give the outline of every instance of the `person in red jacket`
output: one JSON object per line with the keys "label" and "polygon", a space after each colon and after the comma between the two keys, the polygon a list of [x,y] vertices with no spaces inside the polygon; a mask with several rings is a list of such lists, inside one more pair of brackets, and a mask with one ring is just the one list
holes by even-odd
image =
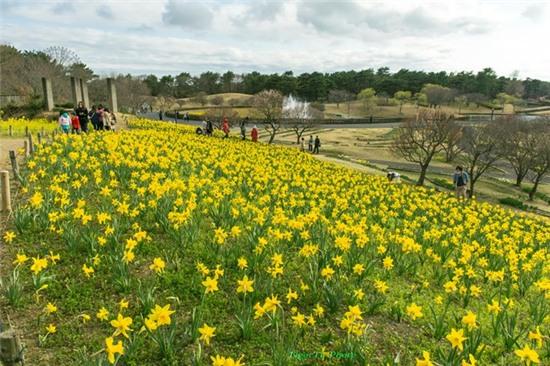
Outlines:
{"label": "person in red jacket", "polygon": [[256,125],[255,124],[251,131],[251,138],[253,142],[257,142],[258,141],[259,133]]}
{"label": "person in red jacket", "polygon": [[229,129],[229,123],[227,119],[227,117],[224,117],[223,123],[222,125],[222,129],[225,135],[224,138],[228,138],[229,136],[230,127]]}
{"label": "person in red jacket", "polygon": [[79,118],[76,114],[72,113],[71,112],[71,117],[72,133],[80,134],[80,122]]}

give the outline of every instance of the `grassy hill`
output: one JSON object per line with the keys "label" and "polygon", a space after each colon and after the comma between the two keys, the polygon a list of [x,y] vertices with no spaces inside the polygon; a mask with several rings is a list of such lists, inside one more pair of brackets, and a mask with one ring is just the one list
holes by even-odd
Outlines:
{"label": "grassy hill", "polygon": [[404,366],[428,359],[437,364],[460,365],[463,361],[520,366],[522,352],[534,352],[544,365],[550,360],[550,351],[544,337],[548,333],[550,228],[546,222],[479,201],[461,202],[449,194],[405,184],[389,184],[385,178],[353,171],[283,146],[195,135],[193,127],[135,119],[126,131],[57,136],[51,143],[40,146],[22,165],[23,179],[13,215],[4,221],[0,261],[0,317],[9,318],[23,337],[27,362],[33,365],[208,365],[225,358],[251,365],[355,364],[391,365],[397,357]]}

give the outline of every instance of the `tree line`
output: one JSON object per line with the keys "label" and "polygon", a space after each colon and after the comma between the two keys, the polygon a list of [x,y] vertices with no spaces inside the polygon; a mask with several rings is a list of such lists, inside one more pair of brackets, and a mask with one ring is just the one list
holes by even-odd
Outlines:
{"label": "tree line", "polygon": [[417,71],[402,69],[392,74],[387,66],[376,70],[372,69],[344,71],[329,73],[312,72],[296,75],[291,71],[281,73],[263,74],[255,71],[250,73],[239,74],[229,71],[222,74],[210,71],[193,76],[185,71],[175,76],[167,75],[160,77],[149,75],[143,78],[153,96],[168,96],[178,98],[190,97],[202,92],[209,94],[236,92],[250,94],[255,94],[263,90],[276,90],[285,95],[293,94],[306,101],[341,102],[349,98],[354,98],[364,89],[373,88],[379,96],[393,97],[398,91],[409,91],[413,94],[418,93],[428,84],[435,84],[448,89],[456,94],[465,95],[473,101],[495,99],[500,92],[520,98],[538,98],[550,95],[550,83],[530,78],[521,81],[515,74],[509,77],[499,76],[489,67],[477,72],[465,71],[454,73]]}
{"label": "tree line", "polygon": [[[202,96],[210,94],[233,92],[256,94],[264,90],[275,90],[284,95],[294,95],[303,100],[314,102],[341,103],[361,99],[367,110],[373,103],[375,95],[377,103],[381,100],[402,105],[413,98],[417,103],[435,105],[452,102],[462,105],[469,103],[497,103],[502,105],[513,102],[514,98],[535,99],[550,96],[550,82],[528,78],[520,81],[517,74],[507,77],[498,75],[489,67],[475,73],[471,71],[451,72],[430,72],[401,69],[393,73],[386,67],[375,69],[353,70],[328,73],[313,72],[296,75],[291,71],[267,74],[254,72],[240,74],[229,71],[222,73],[207,71],[195,76],[185,71],[175,76],[167,75],[159,77],[155,75],[110,75],[116,78],[120,107],[132,110],[149,97],[181,98]],[[52,80],[56,101],[60,104],[71,102],[68,74],[88,81],[90,96],[95,102],[106,102],[105,79],[97,76],[76,54],[67,48],[55,46],[39,51],[21,51],[10,45],[0,45],[0,65],[2,72],[2,94],[40,98],[42,93],[40,79],[44,76]]]}

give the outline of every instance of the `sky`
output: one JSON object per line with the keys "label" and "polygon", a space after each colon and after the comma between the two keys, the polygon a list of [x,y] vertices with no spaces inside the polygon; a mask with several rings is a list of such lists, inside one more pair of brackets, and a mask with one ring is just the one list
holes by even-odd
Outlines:
{"label": "sky", "polygon": [[187,72],[196,75],[205,71],[264,72],[330,72],[344,70],[389,67],[392,73],[402,68],[429,71],[477,71],[490,66],[500,75],[509,76],[516,71],[522,79],[529,77],[550,81],[550,0],[543,1],[443,0],[437,1],[405,0],[365,1],[357,0],[325,1],[321,0],[255,1],[220,0],[214,1],[160,0],[72,0],[0,0],[0,43],[12,45],[20,49],[41,50],[54,45],[67,47],[77,53],[82,61],[100,75],[118,73],[172,75]]}

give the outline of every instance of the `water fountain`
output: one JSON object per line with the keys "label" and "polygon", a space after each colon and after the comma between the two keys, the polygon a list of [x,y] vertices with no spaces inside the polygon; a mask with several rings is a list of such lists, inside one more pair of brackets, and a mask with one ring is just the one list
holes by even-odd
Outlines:
{"label": "water fountain", "polygon": [[282,110],[283,118],[296,119],[307,119],[311,118],[310,102],[301,101],[297,99],[294,96],[290,95],[284,98]]}

